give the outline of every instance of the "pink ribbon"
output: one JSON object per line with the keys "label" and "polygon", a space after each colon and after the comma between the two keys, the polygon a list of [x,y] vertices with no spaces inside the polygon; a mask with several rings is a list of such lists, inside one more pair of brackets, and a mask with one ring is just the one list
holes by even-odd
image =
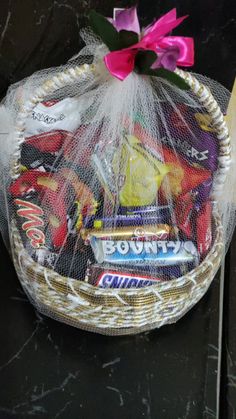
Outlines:
{"label": "pink ribbon", "polygon": [[182,22],[187,16],[176,19],[176,9],[173,9],[158,20],[153,24],[147,27],[141,40],[137,43],[128,48],[108,53],[104,58],[104,61],[110,73],[118,79],[123,80],[134,70],[135,62],[135,57],[139,50],[151,50],[157,53],[158,57],[152,68],[165,68],[173,71],[177,65],[187,67],[192,66],[194,62],[194,45],[193,38],[177,36],[165,36]]}

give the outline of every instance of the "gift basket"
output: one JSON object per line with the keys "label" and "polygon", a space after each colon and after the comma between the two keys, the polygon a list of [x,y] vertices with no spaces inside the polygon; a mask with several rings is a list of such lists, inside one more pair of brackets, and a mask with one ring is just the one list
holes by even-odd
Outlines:
{"label": "gift basket", "polygon": [[224,188],[232,183],[230,140],[225,118],[230,93],[217,83],[202,76],[184,71],[178,68],[191,66],[194,60],[193,39],[169,34],[185,17],[177,18],[175,8],[141,31],[135,8],[115,10],[113,19],[106,18],[93,11],[90,15],[90,27],[82,32],[86,46],[64,66],[39,72],[9,88],[1,115],[1,125],[7,125],[1,165],[3,226],[8,225],[10,248],[16,271],[24,290],[35,307],[41,312],[51,317],[82,329],[110,335],[133,334],[175,322],[200,300],[210,285],[219,267],[231,236],[234,222],[234,206],[229,203],[229,188],[225,197]]}

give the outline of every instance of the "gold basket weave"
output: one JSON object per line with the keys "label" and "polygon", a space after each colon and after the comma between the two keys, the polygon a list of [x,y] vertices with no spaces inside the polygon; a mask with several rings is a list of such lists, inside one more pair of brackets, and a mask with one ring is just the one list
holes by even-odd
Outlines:
{"label": "gold basket weave", "polygon": [[[210,285],[220,265],[224,247],[222,237],[223,233],[220,216],[217,211],[218,206],[214,205],[214,213],[215,237],[213,245],[203,262],[197,267],[186,275],[172,281],[159,281],[154,285],[138,289],[101,289],[84,282],[62,276],[51,269],[46,268],[34,261],[24,247],[14,219],[11,220],[11,244],[13,259],[17,274],[25,291],[32,302],[39,311],[51,317],[82,329],[109,335],[118,335],[133,334],[155,328],[170,323],[174,323],[202,298]],[[203,85],[191,74],[178,69],[176,71],[188,84],[210,116],[212,125],[216,129],[219,142],[218,168],[214,181],[212,200],[217,199],[217,193],[222,189],[230,162],[230,140],[227,127],[220,109],[208,88]],[[46,81],[41,87],[36,89],[34,96],[23,105],[16,122],[17,149],[14,154],[12,179],[17,178],[20,174],[20,160],[21,146],[24,141],[25,118],[32,112],[33,108],[47,96],[57,90],[77,81],[81,77],[85,77],[90,72],[96,72],[95,66],[86,64],[82,66],[68,69],[57,74],[51,79]]]}

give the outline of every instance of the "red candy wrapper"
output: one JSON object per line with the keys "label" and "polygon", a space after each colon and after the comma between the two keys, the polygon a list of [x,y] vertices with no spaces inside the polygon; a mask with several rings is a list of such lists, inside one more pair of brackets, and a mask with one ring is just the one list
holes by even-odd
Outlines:
{"label": "red candy wrapper", "polygon": [[70,132],[62,130],[54,130],[56,131],[52,131],[28,137],[26,140],[26,144],[28,144],[34,147],[43,153],[46,152],[55,153],[59,151],[62,147],[63,143],[69,139],[73,136]]}
{"label": "red candy wrapper", "polygon": [[180,230],[187,237],[185,238],[192,239],[193,237],[193,228],[192,219],[194,207],[194,202],[193,197],[191,193],[188,193],[184,195],[181,195],[178,199],[176,203],[175,210],[176,221],[177,225]]}
{"label": "red candy wrapper", "polygon": [[66,193],[63,179],[56,174],[52,175],[38,171],[25,171],[10,187],[10,192],[13,197],[23,197],[32,192],[38,193],[42,208],[44,208],[45,217],[47,221],[45,224],[45,229],[49,228],[51,236],[52,244],[53,246],[58,247],[62,246],[65,242],[67,235],[67,215],[65,199],[66,199]]}
{"label": "red candy wrapper", "polygon": [[38,249],[45,246],[46,242],[45,227],[45,214],[43,208],[39,204],[37,194],[31,193],[24,197],[23,199],[19,198],[15,198],[14,202],[16,213],[16,219],[17,223],[23,243],[27,248],[27,244],[32,250]]}
{"label": "red candy wrapper", "polygon": [[212,205],[210,201],[209,201],[204,204],[199,212],[197,212],[196,217],[196,235],[197,247],[198,251],[201,256],[201,257],[205,257],[209,250],[210,250],[212,243]]}

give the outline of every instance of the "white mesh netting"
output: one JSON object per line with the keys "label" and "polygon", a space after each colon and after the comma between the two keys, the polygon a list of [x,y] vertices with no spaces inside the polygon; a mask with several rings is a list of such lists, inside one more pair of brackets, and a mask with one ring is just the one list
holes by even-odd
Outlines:
{"label": "white mesh netting", "polygon": [[[101,63],[107,49],[88,33],[87,46],[75,57],[64,66],[39,72],[9,88],[1,113],[1,189],[2,233],[7,242],[7,225],[11,228],[13,222],[29,256],[39,264],[54,271],[60,275],[88,282],[96,287],[112,288],[126,288],[151,286],[158,281],[171,281],[190,272],[205,260],[215,241],[215,223],[213,213],[219,210],[223,225],[225,249],[227,248],[235,223],[235,204],[234,191],[235,169],[231,169],[221,193],[219,186],[223,181],[219,173],[219,167],[229,167],[227,157],[220,157],[220,134],[210,115],[193,92],[180,90],[163,79],[143,76],[133,73],[122,82],[112,77]],[[65,76],[60,85],[47,95],[27,113],[27,107],[38,88],[57,74],[93,61],[96,71],[86,71],[76,78]],[[198,81],[208,86],[225,116],[230,95],[227,90],[212,80],[195,74]],[[19,144],[19,114],[22,118],[21,139]],[[19,166],[16,174],[11,171],[17,159]]]}

